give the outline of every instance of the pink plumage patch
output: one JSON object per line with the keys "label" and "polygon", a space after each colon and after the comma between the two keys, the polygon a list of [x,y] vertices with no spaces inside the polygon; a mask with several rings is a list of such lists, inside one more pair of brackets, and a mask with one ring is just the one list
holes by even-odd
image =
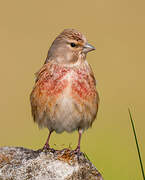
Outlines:
{"label": "pink plumage patch", "polygon": [[72,93],[73,95],[76,94],[81,98],[86,99],[86,100],[93,96],[95,96],[96,92],[94,80],[91,76],[88,75],[88,73],[86,73],[86,69],[80,68],[82,69],[76,69],[76,74],[77,74],[73,80],[72,87]]}
{"label": "pink plumage patch", "polygon": [[56,96],[60,94],[67,86],[68,85],[68,81],[65,79],[63,79],[65,75],[69,72],[69,69],[64,67],[61,67],[55,64],[49,67],[50,68],[49,71],[47,71],[43,72],[43,76],[39,79],[38,84],[39,82],[39,92],[41,93],[45,91],[48,96],[53,96],[57,95]]}

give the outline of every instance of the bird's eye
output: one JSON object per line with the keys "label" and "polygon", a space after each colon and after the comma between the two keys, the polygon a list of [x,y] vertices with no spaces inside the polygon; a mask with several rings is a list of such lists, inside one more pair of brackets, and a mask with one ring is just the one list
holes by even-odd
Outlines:
{"label": "bird's eye", "polygon": [[70,47],[76,47],[76,44],[74,43],[69,44],[72,46]]}

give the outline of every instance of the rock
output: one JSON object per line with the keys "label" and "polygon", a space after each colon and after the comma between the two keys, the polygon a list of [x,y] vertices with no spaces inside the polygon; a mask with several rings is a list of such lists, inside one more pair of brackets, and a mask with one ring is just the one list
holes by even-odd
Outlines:
{"label": "rock", "polygon": [[20,147],[1,147],[0,150],[0,180],[103,180],[102,176],[101,175],[91,162],[87,159],[83,153],[79,155],[75,154],[74,151],[68,149],[60,150],[51,150],[47,151],[41,150],[34,151],[29,149],[27,149]]}

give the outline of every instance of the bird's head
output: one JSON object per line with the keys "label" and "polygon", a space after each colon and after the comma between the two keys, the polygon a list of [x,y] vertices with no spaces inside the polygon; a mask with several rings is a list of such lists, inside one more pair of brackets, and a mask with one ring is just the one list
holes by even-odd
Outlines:
{"label": "bird's head", "polygon": [[84,35],[81,34],[81,33],[74,29],[65,29],[60,35],[56,37],[56,38],[52,44],[48,52],[46,63],[50,60],[54,60],[58,63],[65,64],[73,64],[80,60],[85,60],[86,56],[87,53],[95,49],[92,45],[88,44],[88,43]]}

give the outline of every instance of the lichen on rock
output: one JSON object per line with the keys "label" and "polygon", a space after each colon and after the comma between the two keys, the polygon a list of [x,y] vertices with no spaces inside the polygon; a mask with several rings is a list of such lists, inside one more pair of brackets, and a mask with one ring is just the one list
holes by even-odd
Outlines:
{"label": "lichen on rock", "polygon": [[68,149],[51,151],[52,150],[38,150],[36,151],[19,147],[1,147],[0,150],[0,180],[103,180],[102,176],[101,175],[92,163],[87,159],[83,153],[82,152],[79,156],[73,152],[74,151]]}

